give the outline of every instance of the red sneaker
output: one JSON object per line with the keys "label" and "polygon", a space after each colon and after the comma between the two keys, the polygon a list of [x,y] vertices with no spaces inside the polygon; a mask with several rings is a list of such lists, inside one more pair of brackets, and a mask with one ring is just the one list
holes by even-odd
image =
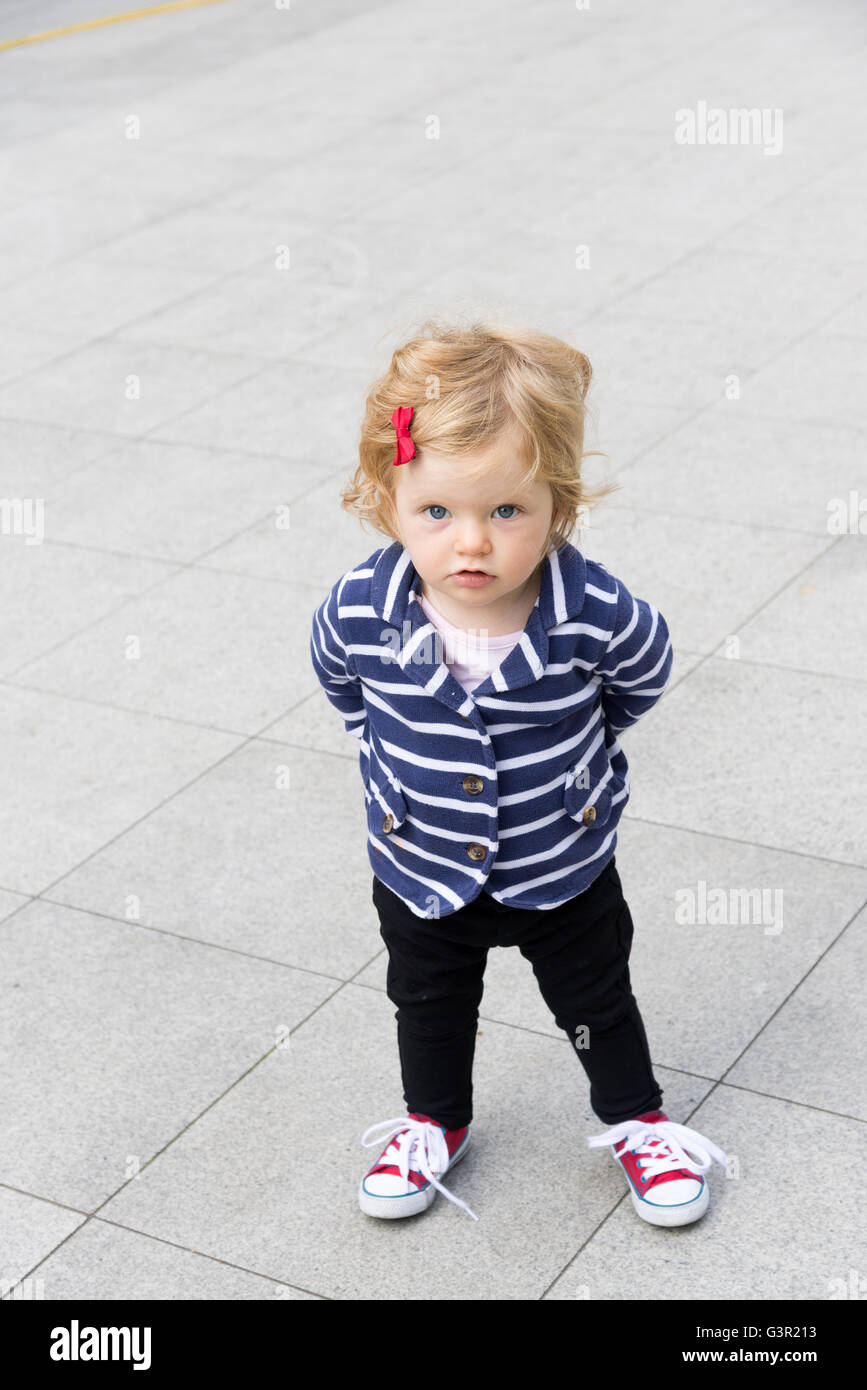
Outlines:
{"label": "red sneaker", "polygon": [[[479,1219],[464,1202],[456,1198],[437,1179],[464,1156],[469,1146],[469,1126],[450,1131],[426,1115],[410,1112],[410,1115],[380,1122],[366,1130],[360,1142],[366,1147],[371,1147],[394,1135],[378,1160],[361,1181],[358,1192],[360,1209],[367,1215],[384,1218],[397,1218],[417,1214],[431,1206],[438,1190],[462,1208],[475,1220]],[[386,1130],[371,1139],[367,1137],[382,1129]]]}
{"label": "red sneaker", "polygon": [[633,1206],[641,1218],[655,1225],[670,1227],[688,1224],[701,1218],[709,1205],[709,1188],[703,1176],[714,1159],[726,1168],[728,1156],[707,1138],[690,1128],[671,1122],[662,1110],[656,1110],[616,1125],[603,1134],[588,1139],[588,1148],[612,1145],[614,1158],[619,1162],[628,1179]]}

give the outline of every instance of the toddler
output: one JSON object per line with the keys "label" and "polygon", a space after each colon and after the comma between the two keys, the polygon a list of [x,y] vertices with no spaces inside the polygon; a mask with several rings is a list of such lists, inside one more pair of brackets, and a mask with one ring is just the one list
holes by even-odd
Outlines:
{"label": "toddler", "polygon": [[406,1114],[370,1127],[360,1139],[364,1147],[386,1146],[359,1186],[360,1210],[373,1217],[399,1218],[428,1209],[438,1191],[478,1219],[439,1179],[467,1153],[472,1119],[472,1068],[487,952],[491,946],[516,946],[531,963],[541,993],[590,1080],[590,1106],[608,1129],[587,1141],[590,1147],[608,1146],[626,1178],[637,1215],[658,1226],[680,1226],[701,1218],[710,1200],[704,1172],[727,1156],[706,1137],[666,1117],[628,967],[634,927],[615,862],[617,825],[630,793],[628,764],[617,737],[660,699],[669,677],[673,654],[666,620],[598,562],[587,560],[568,539],[579,516],[614,486],[588,491],[581,474],[590,363],[578,350],[544,333],[485,325],[449,326],[430,320],[392,356],[389,368],[367,393],[357,469],[342,504],[392,540],[337,581],[313,618],[310,656],[326,694],[358,742],[367,817],[372,893],[388,955],[387,991],[395,1012]]}

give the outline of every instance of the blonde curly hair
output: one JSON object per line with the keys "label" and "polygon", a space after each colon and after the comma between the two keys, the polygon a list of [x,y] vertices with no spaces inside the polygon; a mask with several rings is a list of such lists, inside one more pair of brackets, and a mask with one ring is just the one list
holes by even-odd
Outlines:
{"label": "blonde curly hair", "polygon": [[[359,446],[359,464],[341,495],[341,507],[393,540],[399,539],[393,498],[396,434],[391,418],[395,408],[413,406],[410,434],[416,446],[458,457],[486,447],[515,426],[529,484],[541,478],[552,486],[553,509],[546,550],[556,549],[567,541],[580,514],[583,521],[589,508],[621,486],[609,483],[591,491],[581,478],[581,460],[601,450],[583,451],[587,394],[593,372],[586,356],[562,340],[536,330],[477,322],[465,325],[445,323],[434,317],[426,319],[415,334],[394,351],[388,369],[367,388]],[[461,470],[462,476],[474,478],[489,466],[484,460]]]}

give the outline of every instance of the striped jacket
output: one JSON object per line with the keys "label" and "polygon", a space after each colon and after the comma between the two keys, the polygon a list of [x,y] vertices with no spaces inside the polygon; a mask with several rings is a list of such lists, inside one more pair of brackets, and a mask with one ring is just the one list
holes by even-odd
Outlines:
{"label": "striped jacket", "polygon": [[339,580],[313,616],[310,656],[326,694],[359,744],[368,829],[368,854],[374,873],[420,917],[448,916],[485,890],[499,902],[526,909],[552,909],[588,888],[616,852],[617,825],[630,793],[628,763],[616,737],[658,701],[669,678],[673,655],[666,621],[653,605],[635,597],[606,568],[567,543],[543,560],[540,592],[520,639],[498,668],[468,695],[442,663],[442,639],[420,607],[420,579],[404,546],[396,542],[380,549]]}

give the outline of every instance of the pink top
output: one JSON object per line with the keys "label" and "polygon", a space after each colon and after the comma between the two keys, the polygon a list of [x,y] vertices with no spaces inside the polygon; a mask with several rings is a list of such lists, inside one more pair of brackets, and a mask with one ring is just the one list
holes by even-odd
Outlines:
{"label": "pink top", "polygon": [[523,630],[490,637],[484,628],[467,630],[455,627],[421,594],[421,606],[428,619],[441,636],[443,645],[443,659],[451,674],[468,693],[477,686],[499,666],[523,635]]}

